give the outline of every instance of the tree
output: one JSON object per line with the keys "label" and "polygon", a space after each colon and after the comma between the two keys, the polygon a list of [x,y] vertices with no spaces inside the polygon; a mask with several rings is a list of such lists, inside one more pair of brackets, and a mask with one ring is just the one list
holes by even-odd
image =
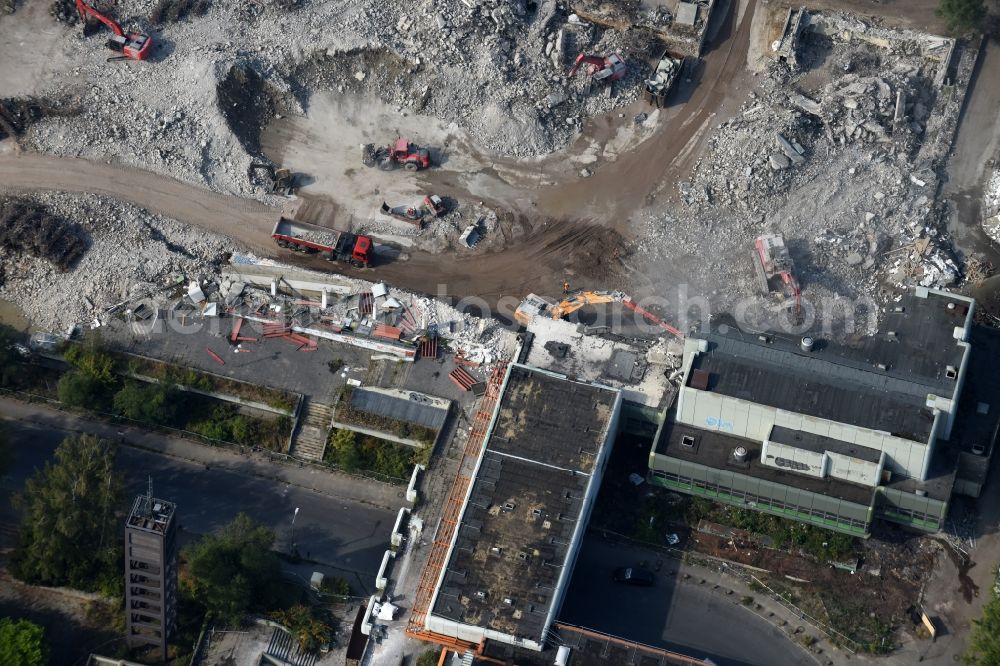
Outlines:
{"label": "tree", "polygon": [[123,479],[114,469],[116,445],[94,437],[73,435],[66,438],[55,451],[55,463],[49,462],[26,482],[24,490],[14,497],[14,504],[22,513],[17,546],[11,558],[12,571],[18,577],[30,583],[65,585],[88,590],[96,590],[118,581],[121,553],[117,513],[123,502]]}
{"label": "tree", "polygon": [[103,409],[107,402],[106,387],[95,379],[77,370],[73,370],[63,375],[57,383],[57,394],[59,401],[68,406],[99,410]]}
{"label": "tree", "polygon": [[99,410],[105,408],[108,402],[109,392],[115,381],[114,361],[110,355],[105,352],[99,339],[95,338],[81,345],[72,345],[65,351],[64,358],[76,368],[61,377],[57,386],[57,392],[60,401],[70,406]]}
{"label": "tree", "polygon": [[986,10],[983,0],[942,0],[936,12],[940,16],[946,20],[949,30],[955,33],[965,33],[977,29],[986,15]]}
{"label": "tree", "polygon": [[44,639],[44,631],[42,627],[25,619],[2,618],[0,622],[0,664],[7,666],[44,666],[48,663],[49,651],[48,646]]}
{"label": "tree", "polygon": [[173,423],[177,415],[180,398],[175,387],[167,383],[146,384],[138,382],[128,382],[114,397],[113,403],[115,409],[127,418],[157,425],[164,425]]}
{"label": "tree", "polygon": [[303,652],[309,652],[317,650],[323,645],[329,642],[331,631],[330,625],[322,619],[316,616],[310,607],[300,604],[296,604],[287,609],[272,613],[271,618],[289,630],[297,641],[300,648]]}
{"label": "tree", "polygon": [[21,360],[14,346],[15,342],[14,336],[9,329],[5,326],[0,325],[0,386],[8,386],[12,384],[20,372],[21,368]]}
{"label": "tree", "polygon": [[355,432],[347,429],[336,429],[331,439],[331,456],[333,462],[344,470],[349,472],[358,469],[361,465],[361,458],[357,443],[357,437]]}
{"label": "tree", "polygon": [[249,611],[257,609],[270,610],[280,605],[281,593],[281,575],[279,558],[271,550],[275,537],[271,530],[255,522],[245,514],[240,514],[217,534],[205,536],[184,551],[191,577],[191,591],[195,600],[203,606],[211,618],[229,625],[238,625]]}
{"label": "tree", "polygon": [[1000,599],[994,599],[985,605],[982,619],[973,620],[973,626],[968,647],[964,657],[964,663],[970,666],[992,666],[1000,663]]}

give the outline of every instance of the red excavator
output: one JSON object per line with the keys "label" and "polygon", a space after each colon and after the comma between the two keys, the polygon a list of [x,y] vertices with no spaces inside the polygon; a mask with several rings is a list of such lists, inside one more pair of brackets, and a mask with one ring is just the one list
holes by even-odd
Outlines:
{"label": "red excavator", "polygon": [[572,78],[582,64],[588,65],[588,72],[593,80],[602,83],[608,83],[619,80],[625,76],[627,69],[624,61],[621,56],[616,54],[606,57],[585,54],[581,53],[576,59],[566,77]]}
{"label": "red excavator", "polygon": [[[755,239],[753,256],[754,264],[760,289],[765,294],[774,291],[782,290],[786,296],[794,299],[796,315],[800,314],[800,302],[801,290],[794,273],[794,265],[789,251],[782,235],[774,234],[766,234]],[[780,286],[775,283],[780,279]]]}
{"label": "red excavator", "polygon": [[100,12],[84,0],[76,0],[76,9],[85,27],[94,19],[102,23],[115,34],[105,42],[108,48],[123,55],[108,58],[108,61],[127,59],[136,60],[146,60],[153,46],[153,39],[148,35],[137,32],[126,33],[118,23]]}

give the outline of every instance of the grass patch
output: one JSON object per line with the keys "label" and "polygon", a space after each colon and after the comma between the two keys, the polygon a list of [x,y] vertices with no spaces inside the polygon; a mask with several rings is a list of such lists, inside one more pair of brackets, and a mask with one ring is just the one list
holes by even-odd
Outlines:
{"label": "grass patch", "polygon": [[413,423],[355,409],[351,406],[351,398],[353,394],[353,386],[343,386],[336,409],[335,419],[343,423],[395,435],[401,438],[416,440],[426,443],[433,443],[436,437],[436,431],[430,428]]}
{"label": "grass patch", "polygon": [[362,435],[346,429],[333,429],[324,456],[324,461],[348,472],[370,472],[401,481],[407,481],[415,464],[427,464],[430,456],[432,445],[428,443],[418,448],[408,446],[366,435]]}
{"label": "grass patch", "polygon": [[702,519],[771,537],[777,549],[799,550],[821,562],[846,560],[854,556],[856,545],[854,537],[818,527],[756,511],[713,502],[695,497],[688,502],[685,515],[688,525],[695,526]]}
{"label": "grass patch", "polygon": [[151,377],[157,380],[203,391],[223,394],[243,400],[265,404],[273,408],[290,412],[294,410],[297,397],[294,393],[280,389],[253,384],[206,373],[192,368],[187,368],[159,361],[118,353],[112,353],[116,368],[120,372]]}

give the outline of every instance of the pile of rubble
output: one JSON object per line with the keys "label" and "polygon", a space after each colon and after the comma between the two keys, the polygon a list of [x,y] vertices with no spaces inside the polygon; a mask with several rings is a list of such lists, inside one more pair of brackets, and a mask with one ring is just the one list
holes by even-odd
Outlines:
{"label": "pile of rubble", "polygon": [[1000,169],[994,169],[984,189],[982,215],[982,225],[985,232],[995,241],[1000,242]]}
{"label": "pile of rubble", "polygon": [[0,247],[16,256],[24,254],[47,260],[57,268],[64,271],[69,270],[87,250],[87,244],[81,232],[75,225],[60,217],[53,215],[49,209],[24,199],[0,200]]}
{"label": "pile of rubble", "polygon": [[[444,0],[431,4],[410,0],[393,4],[377,0],[321,3],[245,3],[229,0],[200,1],[184,18],[173,22],[174,4],[156,9],[163,23],[150,30],[148,1],[121,0],[112,14],[127,29],[139,28],[152,34],[155,46],[148,62],[108,67],[101,33],[84,37],[77,25],[61,44],[65,51],[49,68],[51,75],[37,82],[36,96],[72,88],[78,92],[75,105],[88,111],[78,118],[49,118],[29,130],[25,145],[40,152],[116,160],[239,195],[262,196],[246,180],[249,163],[260,159],[259,132],[274,115],[305,112],[312,94],[323,89],[365,98],[379,97],[402,114],[421,113],[455,123],[487,150],[518,157],[546,154],[566,144],[588,116],[628,104],[637,98],[649,66],[644,61],[652,48],[650,36],[603,28],[577,18],[558,0],[501,2],[497,0]],[[610,85],[590,88],[588,75],[565,76],[577,53],[621,54],[629,66],[627,77]],[[245,84],[234,97],[231,83],[235,80]]]}
{"label": "pile of rubble", "polygon": [[28,254],[0,248],[0,262],[5,268],[5,281],[0,287],[0,299],[15,303],[36,327],[46,330],[61,331],[74,324],[89,324],[108,308],[121,301],[161,291],[175,282],[178,276],[200,272],[218,264],[226,253],[236,249],[233,242],[149,213],[129,204],[93,195],[69,195],[58,193],[45,193],[25,197],[32,205],[43,208],[55,217],[73,221],[83,235],[89,239],[89,248],[67,271],[61,270],[47,260]]}
{"label": "pile of rubble", "polygon": [[[789,240],[804,297],[818,301],[827,298],[871,299],[882,304],[891,296],[889,286],[949,287],[962,276],[935,195],[942,152],[953,140],[953,106],[963,96],[968,80],[963,74],[975,60],[975,52],[956,53],[953,86],[940,86],[952,57],[937,59],[950,40],[913,36],[893,42],[880,33],[867,40],[855,38],[864,25],[849,20],[855,39],[805,32],[797,43],[797,58],[771,62],[743,107],[716,130],[689,180],[678,184],[685,223],[655,215],[648,222],[649,233],[676,246],[687,238],[696,246],[707,234],[716,244],[693,269],[692,283],[702,281],[725,308],[756,292],[749,257],[754,238],[765,233],[781,233]],[[729,273],[714,257],[738,256],[747,256],[746,268],[721,284],[710,277]],[[670,247],[642,246],[640,250],[654,259],[668,260]]]}

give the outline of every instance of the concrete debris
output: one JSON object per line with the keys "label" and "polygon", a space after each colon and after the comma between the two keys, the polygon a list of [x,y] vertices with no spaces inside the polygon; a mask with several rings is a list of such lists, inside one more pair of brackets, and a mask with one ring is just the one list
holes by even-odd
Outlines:
{"label": "concrete debris", "polygon": [[[893,31],[841,16],[826,24],[821,16],[789,11],[787,32],[795,35],[794,45],[779,40],[771,61],[765,63],[744,105],[714,131],[688,179],[677,183],[682,209],[648,214],[646,231],[656,242],[639,242],[635,252],[665,272],[676,258],[670,246],[696,248],[701,262],[685,262],[683,279],[691,293],[710,293],[713,309],[726,311],[748,298],[759,300],[749,310],[762,321],[776,325],[775,303],[757,294],[751,262],[735,270],[721,258],[747,255],[754,238],[764,233],[782,233],[802,270],[803,299],[818,303],[843,297],[885,303],[897,287],[920,285],[947,288],[963,276],[935,194],[978,50],[916,33]],[[954,73],[948,88],[940,88],[944,70]],[[918,253],[916,241],[926,242],[926,250]],[[992,227],[1000,237],[999,218]],[[839,26],[838,31],[817,26]]]}
{"label": "concrete debris", "polygon": [[[69,271],[60,270],[46,260],[0,248],[0,264],[6,268],[6,279],[0,287],[0,299],[15,303],[35,326],[44,330],[64,330],[72,324],[84,322],[91,327],[96,317],[99,323],[109,309],[115,312],[126,309],[126,305],[154,293],[180,297],[189,304],[187,275],[199,286],[202,274],[213,272],[224,254],[241,249],[234,241],[150,213],[135,206],[100,196],[45,192],[22,197],[35,205],[41,206],[61,218],[73,220],[89,238],[89,248]],[[205,292],[204,299],[213,296]]]}

